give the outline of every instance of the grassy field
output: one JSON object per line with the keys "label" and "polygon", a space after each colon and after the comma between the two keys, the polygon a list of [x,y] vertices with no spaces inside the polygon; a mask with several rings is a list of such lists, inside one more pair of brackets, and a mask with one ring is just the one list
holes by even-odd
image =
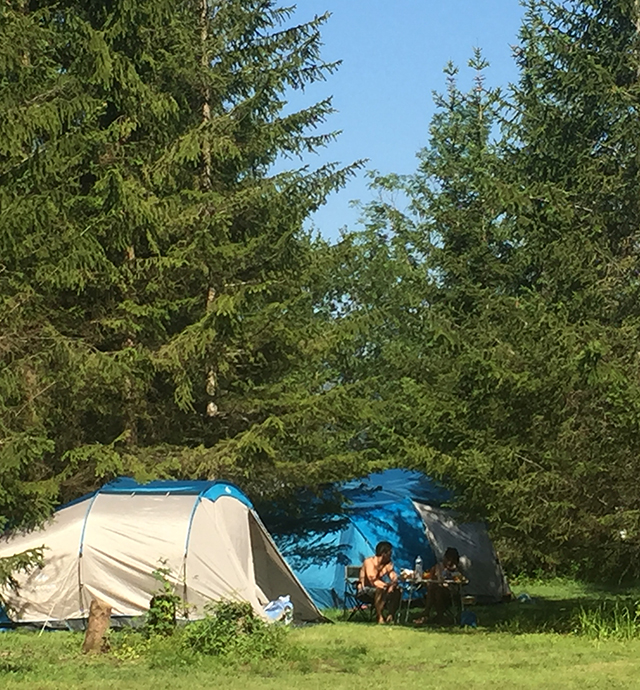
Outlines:
{"label": "grassy field", "polygon": [[355,623],[313,626],[292,630],[288,637],[293,650],[287,659],[242,665],[224,664],[212,658],[186,659],[176,654],[170,642],[160,640],[139,656],[134,645],[118,640],[112,653],[96,658],[83,657],[79,651],[83,636],[69,633],[8,633],[0,636],[0,687],[4,690],[24,689],[39,690],[58,688],[100,690],[108,688],[170,690],[209,688],[219,684],[230,690],[262,690],[286,687],[319,690],[351,690],[365,682],[412,688],[440,682],[466,688],[540,688],[560,685],[564,688],[640,688],[640,639],[592,639],[574,632],[580,611],[599,606],[613,594],[634,597],[636,592],[605,592],[570,584],[527,584],[520,587],[533,597],[532,603],[476,608],[479,625],[477,629],[437,629]]}

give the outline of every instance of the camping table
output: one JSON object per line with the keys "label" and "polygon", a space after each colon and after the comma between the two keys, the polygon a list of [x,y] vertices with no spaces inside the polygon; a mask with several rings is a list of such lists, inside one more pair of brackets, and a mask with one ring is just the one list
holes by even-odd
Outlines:
{"label": "camping table", "polygon": [[[434,584],[443,586],[449,589],[451,593],[452,603],[455,610],[454,619],[459,621],[464,609],[464,601],[462,595],[462,587],[468,584],[467,578],[461,580],[443,579],[426,579],[416,580],[414,577],[409,579],[401,580],[404,592],[408,594],[404,616],[404,623],[408,621],[411,602],[416,598],[415,594],[427,588],[429,584]],[[399,618],[401,621],[402,615],[401,615],[403,600],[401,600],[401,604],[399,612]]]}
{"label": "camping table", "polygon": [[[400,606],[398,614],[398,620],[402,620],[402,610],[404,601],[406,601],[404,616],[404,622],[408,622],[409,613],[411,604],[417,593],[426,588],[427,581],[423,579],[409,578],[400,580],[403,593],[403,596],[400,601]],[[407,596],[406,600],[404,596],[406,594]]]}

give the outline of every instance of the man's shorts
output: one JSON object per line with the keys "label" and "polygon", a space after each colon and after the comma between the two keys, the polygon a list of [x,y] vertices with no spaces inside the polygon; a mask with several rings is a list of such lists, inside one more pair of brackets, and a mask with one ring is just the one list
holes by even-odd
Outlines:
{"label": "man's shorts", "polygon": [[357,596],[360,597],[374,599],[378,588],[371,586],[367,586],[358,588]]}

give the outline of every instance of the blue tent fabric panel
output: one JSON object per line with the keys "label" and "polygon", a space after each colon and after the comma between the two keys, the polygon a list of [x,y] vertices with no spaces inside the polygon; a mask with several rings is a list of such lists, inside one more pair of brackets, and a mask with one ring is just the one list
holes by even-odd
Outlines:
{"label": "blue tent fabric panel", "polygon": [[8,616],[5,609],[0,605],[0,631],[4,632],[5,631],[14,628],[14,624],[12,620]]}
{"label": "blue tent fabric panel", "polygon": [[423,474],[419,472],[400,469],[392,469],[377,473],[373,473],[363,478],[340,484],[337,488],[351,507],[355,509],[359,508],[366,509],[378,506],[392,504],[405,499],[409,499],[433,505],[441,505],[452,498],[451,493]]}
{"label": "blue tent fabric panel", "polygon": [[407,568],[413,568],[417,556],[421,556],[425,568],[429,568],[436,563],[436,559],[425,532],[422,521],[410,499],[405,500],[368,511],[355,511],[351,518],[352,522],[365,537],[369,547],[367,555],[373,555],[377,543],[381,541],[387,541],[391,543],[393,548],[393,559],[396,569]]}
{"label": "blue tent fabric panel", "polygon": [[252,504],[242,491],[233,484],[222,481],[210,481],[196,480],[190,481],[158,480],[140,484],[133,479],[126,477],[121,477],[107,484],[100,489],[100,493],[111,494],[160,494],[183,495],[200,495],[213,501],[222,496],[230,496],[239,500],[252,509]]}
{"label": "blue tent fabric panel", "polygon": [[349,524],[345,529],[323,534],[316,533],[310,534],[295,543],[289,542],[285,545],[282,540],[278,540],[279,547],[303,586],[317,605],[323,608],[340,607],[343,599],[345,566],[355,563],[360,563],[364,557],[370,555],[369,543],[353,524]]}
{"label": "blue tent fabric panel", "polygon": [[157,480],[145,483],[139,483],[130,477],[120,477],[102,486],[97,492],[85,495],[61,507],[66,508],[91,498],[97,493],[108,494],[127,494],[188,495],[201,496],[213,501],[222,496],[230,496],[237,499],[253,510],[253,505],[246,495],[235,485],[224,481],[212,481],[198,480],[188,481],[166,480]]}
{"label": "blue tent fabric panel", "polygon": [[373,556],[378,541],[389,541],[394,548],[394,563],[397,570],[413,567],[416,556],[420,555],[427,568],[435,563],[435,556],[426,536],[420,518],[409,500],[399,504],[385,506],[377,509],[370,514],[361,513],[352,515],[345,528],[335,532],[308,534],[304,538],[288,542],[274,535],[283,554],[290,564],[296,575],[317,605],[323,608],[339,607],[343,605],[345,566],[361,564],[366,557]]}
{"label": "blue tent fabric panel", "polygon": [[374,554],[377,542],[389,541],[394,549],[393,558],[396,569],[412,568],[418,555],[423,559],[424,568],[429,568],[437,561],[425,531],[423,522],[411,499],[414,495],[438,505],[447,501],[451,495],[421,473],[402,470],[389,470],[383,473],[372,474],[365,478],[341,484],[337,488],[344,498],[343,513],[329,516],[326,531],[295,532],[291,534],[273,529],[273,536],[300,581],[319,607],[325,608],[343,605],[345,566],[361,564],[364,559]]}
{"label": "blue tent fabric panel", "polygon": [[213,482],[200,480],[190,481],[156,480],[139,484],[135,479],[128,477],[120,477],[106,484],[100,489],[100,493],[111,494],[129,494],[133,493],[152,494],[162,494],[167,493],[175,495],[198,495],[210,487]]}

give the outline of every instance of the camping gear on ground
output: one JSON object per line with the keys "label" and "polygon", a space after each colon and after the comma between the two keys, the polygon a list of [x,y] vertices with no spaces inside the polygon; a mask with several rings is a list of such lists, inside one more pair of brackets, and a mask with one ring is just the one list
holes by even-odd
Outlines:
{"label": "camping gear on ground", "polygon": [[460,625],[463,627],[468,627],[477,628],[477,618],[476,613],[468,610],[462,610],[460,617]]}
{"label": "camping gear on ground", "polygon": [[321,618],[318,610],[285,561],[245,495],[236,486],[220,481],[157,481],[142,485],[129,478],[120,478],[60,509],[42,529],[26,534],[11,535],[0,540],[0,558],[44,545],[44,568],[16,576],[20,586],[18,594],[7,588],[0,589],[0,594],[9,604],[8,612],[13,621],[53,627],[84,627],[92,598],[97,598],[112,607],[114,622],[144,614],[161,584],[159,579],[169,582],[182,600],[190,618],[201,618],[206,602],[223,599],[250,602],[258,615],[266,617],[263,607],[270,601],[288,593],[297,621],[313,621]]}
{"label": "camping gear on ground", "polygon": [[485,525],[479,522],[469,523],[458,522],[453,511],[443,506],[451,497],[450,493],[419,472],[393,469],[357,480],[330,486],[319,496],[309,493],[300,496],[294,504],[270,504],[261,508],[261,514],[280,549],[303,585],[320,608],[342,608],[344,604],[344,569],[346,565],[361,563],[375,552],[376,543],[389,540],[393,547],[393,559],[396,570],[415,568],[415,559],[420,556],[425,571],[441,560],[447,547],[455,547],[460,553],[460,567],[470,582],[464,593],[474,596],[479,603],[500,602],[508,590],[504,576]]}
{"label": "camping gear on ground", "polygon": [[278,599],[270,602],[264,607],[264,611],[268,619],[274,622],[279,621],[287,625],[291,623],[293,619],[293,614],[294,608],[289,596],[278,597]]}

